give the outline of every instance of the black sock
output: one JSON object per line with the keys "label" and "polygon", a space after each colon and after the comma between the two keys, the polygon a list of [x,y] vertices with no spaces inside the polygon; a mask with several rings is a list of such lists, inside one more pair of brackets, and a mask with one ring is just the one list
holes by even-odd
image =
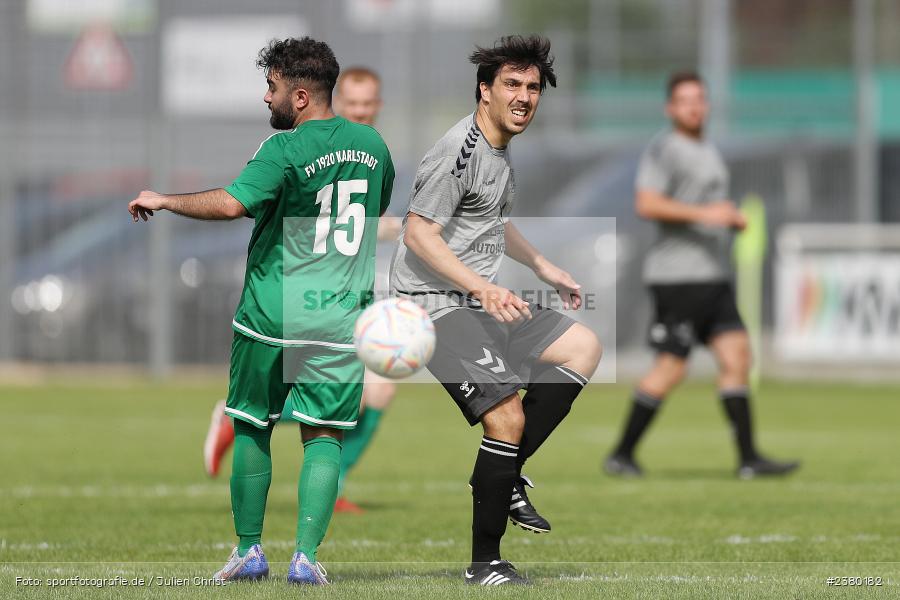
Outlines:
{"label": "black sock", "polygon": [[517,476],[516,465],[516,457],[519,449],[518,445],[500,441],[484,436],[482,440],[475,464],[472,479],[473,496],[472,557],[473,566],[500,559],[500,541],[506,530],[512,487]]}
{"label": "black sock", "polygon": [[525,424],[518,457],[517,470],[520,474],[523,463],[536,451],[568,414],[575,399],[587,383],[587,379],[576,372],[563,366],[553,366],[536,374],[532,382],[528,386],[523,401],[523,409],[525,416]]}
{"label": "black sock", "polygon": [[631,458],[635,447],[653,419],[662,403],[662,400],[640,390],[635,390],[633,397],[632,409],[624,428],[620,442],[613,454]]}
{"label": "black sock", "polygon": [[721,390],[720,395],[726,414],[729,418],[742,463],[759,458],[754,446],[752,431],[752,422],[749,404],[748,391],[745,387],[728,390]]}

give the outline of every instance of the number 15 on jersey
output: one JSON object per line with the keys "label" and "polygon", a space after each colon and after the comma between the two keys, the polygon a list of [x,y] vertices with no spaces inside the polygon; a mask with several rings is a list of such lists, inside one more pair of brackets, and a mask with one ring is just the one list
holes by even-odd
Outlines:
{"label": "number 15 on jersey", "polygon": [[[335,230],[333,234],[334,246],[337,251],[346,256],[354,256],[358,253],[365,227],[365,205],[361,202],[351,202],[351,195],[365,195],[368,190],[368,181],[363,179],[337,181],[337,214],[334,221],[335,225],[352,225],[352,232],[343,229]],[[335,184],[328,184],[318,191],[316,198],[316,204],[320,206],[320,211],[316,221],[313,254],[325,254],[327,250],[327,239],[331,231],[332,198],[334,193]]]}

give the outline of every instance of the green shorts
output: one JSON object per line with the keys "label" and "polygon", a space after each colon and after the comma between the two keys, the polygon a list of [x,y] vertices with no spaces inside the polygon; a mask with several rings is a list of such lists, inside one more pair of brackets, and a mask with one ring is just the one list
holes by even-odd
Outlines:
{"label": "green shorts", "polygon": [[363,386],[364,366],[353,351],[328,349],[320,346],[282,347],[269,345],[235,332],[232,346],[229,389],[225,412],[231,416],[264,429],[280,419],[283,410],[288,418],[308,425],[329,427],[339,429],[353,429],[356,425]]}

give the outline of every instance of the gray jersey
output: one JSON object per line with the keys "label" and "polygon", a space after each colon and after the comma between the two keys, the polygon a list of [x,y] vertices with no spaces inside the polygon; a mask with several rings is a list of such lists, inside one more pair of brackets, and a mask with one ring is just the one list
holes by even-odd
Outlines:
{"label": "gray jersey", "polygon": [[[656,136],[642,156],[638,170],[636,185],[638,189],[649,189],[683,203],[702,204],[728,199],[729,173],[717,149],[707,141],[693,139],[675,131],[666,131]],[[731,276],[730,255],[731,229],[694,224],[659,222],[657,238],[645,260],[644,279],[649,284],[697,283],[729,280]]]}
{"label": "gray jersey", "polygon": [[[504,226],[513,204],[514,182],[507,148],[495,149],[485,140],[472,114],[461,120],[446,133],[424,157],[417,171],[408,211],[432,220],[442,226],[442,238],[461,262],[490,282],[495,282],[505,250]],[[402,241],[407,226],[404,218],[403,229],[392,259],[390,283],[392,294],[408,297],[424,307],[435,319],[460,306],[471,305],[463,291],[455,289],[425,265]]]}

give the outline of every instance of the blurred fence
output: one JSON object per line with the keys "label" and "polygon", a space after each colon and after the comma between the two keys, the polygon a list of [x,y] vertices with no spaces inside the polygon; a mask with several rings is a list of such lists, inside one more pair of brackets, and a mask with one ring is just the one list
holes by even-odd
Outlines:
{"label": "blurred fence", "polygon": [[[251,5],[237,0],[154,0],[84,4],[121,6],[106,27],[52,0],[0,0],[0,360],[55,362],[120,362],[151,365],[160,374],[174,363],[225,364],[230,346],[230,321],[241,287],[250,222],[201,223],[162,214],[149,224],[132,224],[124,206],[142,188],[189,192],[228,184],[268,132],[261,75],[253,106],[229,113],[229,73],[209,62],[235,39],[199,39],[178,45],[172,26],[202,28],[206,21],[252,29],[243,19],[289,20],[297,30],[331,42],[342,64],[369,64],[383,75],[385,108],[379,125],[394,154],[398,175],[391,211],[402,215],[417,160],[436,138],[473,106],[474,75],[466,57],[475,43],[488,44],[501,33],[538,30],[553,39],[561,88],[547,92],[534,128],[513,143],[521,216],[610,217],[617,219],[618,327],[612,328],[621,348],[640,343],[646,327],[647,299],[638,277],[641,255],[654,232],[632,215],[632,181],[639,150],[662,121],[662,86],[666,71],[677,66],[711,65],[702,55],[718,22],[709,20],[717,0],[636,0],[582,1],[548,12],[546,3],[509,0],[460,2],[461,17],[436,12],[441,3],[259,0]],[[808,71],[808,85],[793,80],[792,95],[780,96],[766,82],[793,77],[778,73],[777,60],[761,60],[768,43],[783,57],[800,52],[761,22],[751,31],[740,23],[753,3],[734,1],[724,13],[730,28],[727,95],[728,119],[718,136],[732,171],[734,198],[757,192],[766,202],[774,231],[783,223],[853,221],[857,217],[854,161],[855,101],[850,55],[844,64],[826,64],[831,76]],[[887,127],[881,133],[880,213],[883,219],[900,220],[897,132]],[[895,99],[889,41],[878,34],[882,103]],[[411,11],[390,19],[362,18],[378,4]],[[164,97],[175,81],[193,88],[175,101]],[[897,2],[876,2],[878,14],[890,23]],[[849,31],[850,21],[837,19],[828,31]],[[821,26],[815,18],[789,15],[814,28]],[[766,323],[773,322],[767,287]],[[565,244],[567,240],[541,239],[542,244]],[[810,67],[794,60],[791,69]]]}

